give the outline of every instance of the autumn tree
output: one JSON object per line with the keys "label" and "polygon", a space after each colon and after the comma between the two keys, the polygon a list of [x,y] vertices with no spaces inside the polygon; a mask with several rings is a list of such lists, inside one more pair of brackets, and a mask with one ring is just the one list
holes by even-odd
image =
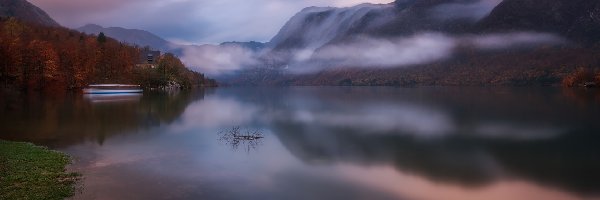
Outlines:
{"label": "autumn tree", "polygon": [[97,36],[89,35],[61,27],[48,27],[20,21],[13,18],[0,18],[0,83],[6,87],[28,89],[45,89],[50,87],[68,89],[80,88],[92,83],[111,83],[140,84],[146,87],[161,87],[171,83],[176,83],[186,88],[191,86],[199,73],[188,70],[178,58],[171,54],[167,54],[162,57],[158,68],[136,68],[135,66],[140,56],[141,49],[124,44],[106,36],[102,33]]}
{"label": "autumn tree", "polygon": [[582,67],[578,68],[572,73],[568,75],[564,78],[562,82],[563,86],[568,87],[573,87],[585,84],[587,82],[593,82],[595,78],[594,75],[590,69]]}

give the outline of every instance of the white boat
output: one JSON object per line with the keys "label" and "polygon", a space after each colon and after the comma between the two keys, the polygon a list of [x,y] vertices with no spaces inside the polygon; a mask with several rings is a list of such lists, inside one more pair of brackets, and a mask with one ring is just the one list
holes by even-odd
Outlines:
{"label": "white boat", "polygon": [[83,93],[88,94],[112,94],[131,93],[140,93],[144,92],[140,85],[115,84],[96,84],[94,85],[90,85],[86,88],[83,89]]}

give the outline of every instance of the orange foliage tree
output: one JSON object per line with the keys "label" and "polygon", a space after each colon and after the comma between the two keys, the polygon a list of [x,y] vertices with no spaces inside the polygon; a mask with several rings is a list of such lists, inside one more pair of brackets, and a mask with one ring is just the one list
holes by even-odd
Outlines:
{"label": "orange foliage tree", "polygon": [[[111,38],[86,34],[76,31],[61,27],[50,27],[22,22],[13,18],[0,19],[0,83],[6,87],[11,87],[23,89],[37,89],[56,88],[69,89],[80,88],[93,83],[111,83],[140,84],[144,86],[151,87],[150,83],[165,84],[162,80],[148,81],[139,78],[135,65],[140,56],[141,49],[136,47],[121,43]],[[170,74],[172,79],[181,82],[191,83],[184,86],[189,87],[212,80],[205,80],[202,74],[188,70],[176,56],[170,55],[165,56],[165,69],[176,70]],[[161,78],[151,76],[148,78]]]}
{"label": "orange foliage tree", "polygon": [[588,83],[592,83],[596,84],[600,83],[598,78],[600,75],[600,73],[596,74],[595,78],[593,73],[591,69],[581,67],[577,69],[572,73],[564,77],[563,82],[562,80],[562,85],[566,87],[573,87],[580,86],[584,85]]}

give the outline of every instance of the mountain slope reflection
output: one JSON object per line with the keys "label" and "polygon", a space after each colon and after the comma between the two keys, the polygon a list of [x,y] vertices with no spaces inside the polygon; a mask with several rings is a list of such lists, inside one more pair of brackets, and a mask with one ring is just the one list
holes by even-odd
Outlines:
{"label": "mountain slope reflection", "polygon": [[596,145],[599,138],[600,126],[593,121],[600,119],[600,110],[597,102],[592,101],[585,105],[575,103],[558,89],[522,88],[423,88],[410,89],[388,88],[309,88],[239,90],[233,89],[223,95],[234,94],[245,106],[252,105],[251,110],[257,110],[265,116],[254,119],[269,124],[271,130],[291,153],[306,163],[320,165],[325,164],[348,163],[366,166],[392,165],[400,171],[409,172],[432,180],[476,187],[488,185],[500,180],[523,179],[547,186],[557,187],[584,195],[597,195],[600,184],[600,146]]}
{"label": "mountain slope reflection", "polygon": [[[0,138],[14,138],[52,145],[73,156],[76,161],[73,167],[84,175],[84,190],[75,199],[352,199],[543,199],[554,200],[599,199],[600,177],[600,123],[600,104],[597,90],[572,91],[553,88],[429,88],[331,87],[231,88],[212,89],[206,97],[204,92],[145,94],[139,99],[94,103],[80,96],[38,96],[34,94],[0,99]],[[245,140],[260,143],[260,147],[244,146]],[[252,149],[251,153],[232,151],[236,144],[239,149]],[[240,127],[224,137],[216,133]]]}
{"label": "mountain slope reflection", "polygon": [[[582,135],[576,132],[570,133],[576,136],[544,141],[501,141],[460,137],[452,138],[428,140],[416,139],[410,136],[386,135],[367,135],[354,132],[350,129],[333,129],[305,131],[300,124],[281,124],[274,129],[281,141],[294,155],[307,162],[317,164],[329,163],[333,164],[338,162],[365,165],[393,165],[400,171],[411,172],[437,181],[458,183],[471,186],[485,185],[504,178],[529,179],[545,185],[559,186],[573,191],[585,193],[595,193],[600,185],[600,174],[596,171],[600,166],[600,161],[594,152],[600,151],[595,143],[600,137],[589,135]],[[575,141],[576,145],[564,144]]]}

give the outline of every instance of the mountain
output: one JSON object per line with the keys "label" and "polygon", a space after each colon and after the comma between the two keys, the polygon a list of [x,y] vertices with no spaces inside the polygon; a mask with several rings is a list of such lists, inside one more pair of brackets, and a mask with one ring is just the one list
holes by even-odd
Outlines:
{"label": "mountain", "polygon": [[564,36],[583,43],[596,43],[600,41],[600,1],[590,0],[504,0],[484,19],[480,23],[480,28],[485,31],[503,31],[530,30],[559,33]]}
{"label": "mountain", "polygon": [[[400,0],[389,4],[361,4],[356,6],[343,8],[327,7],[309,7],[302,10],[291,18],[270,41],[267,46],[271,51],[267,52],[261,59],[266,61],[271,66],[290,66],[290,61],[299,60],[304,60],[312,54],[314,56],[327,47],[337,48],[336,45],[344,46],[357,40],[372,39],[389,39],[393,40],[404,37],[409,37],[423,33],[465,34],[474,29],[476,23],[480,20],[498,4],[500,0]],[[383,45],[390,42],[382,41]]]}
{"label": "mountain", "polygon": [[345,8],[323,7],[313,7],[305,8],[290,19],[273,39],[268,43],[273,49],[308,48],[315,49],[331,43],[342,43],[355,36],[362,35],[381,37],[392,37],[405,36],[425,31],[434,31],[450,33],[458,33],[465,32],[479,19],[484,16],[480,12],[488,13],[494,6],[479,5],[477,0],[399,0],[390,4],[363,4]]}
{"label": "mountain", "polygon": [[363,4],[358,6],[346,8],[318,7],[313,7],[305,8],[290,19],[272,39],[269,43],[270,47],[277,50],[281,49],[300,48],[310,48],[315,49],[326,44],[349,35],[365,31],[375,24],[372,21],[380,18],[378,13],[384,12],[394,8],[390,5],[383,5]]}
{"label": "mountain", "polygon": [[129,29],[118,27],[110,27],[106,28],[98,25],[93,24],[89,24],[84,26],[77,29],[77,30],[88,34],[92,34],[97,35],[102,32],[107,36],[111,37],[121,42],[137,45],[141,47],[149,46],[149,47],[163,51],[168,51],[175,47],[175,45],[158,36],[155,35],[147,31],[135,29]]}
{"label": "mountain", "polygon": [[231,42],[224,42],[218,45],[221,46],[225,47],[227,46],[231,46],[240,47],[251,50],[252,51],[257,52],[266,48],[266,44],[264,43],[254,41],[246,42],[242,42],[235,41]]}
{"label": "mountain", "polygon": [[384,38],[408,36],[424,32],[438,32],[446,34],[471,34],[500,33],[520,31],[541,32],[555,33],[573,40],[585,43],[600,41],[600,1],[580,0],[414,0],[398,0],[390,4],[365,4],[344,8],[322,7],[313,7],[305,8],[290,19],[273,38],[267,45],[274,50],[297,49],[303,48],[316,49],[330,44],[343,43],[354,37],[363,36]]}
{"label": "mountain", "polygon": [[267,44],[253,41],[247,42],[224,42],[219,45],[181,45],[172,43],[150,32],[144,30],[121,28],[123,27],[111,27],[107,28],[94,24],[88,24],[77,29],[77,30],[85,33],[97,35],[101,32],[110,37],[122,42],[136,45],[142,47],[148,47],[166,52],[172,53],[178,56],[184,56],[185,51],[201,51],[206,48],[227,47],[238,47],[252,51],[257,52],[265,48]]}
{"label": "mountain", "polygon": [[56,27],[60,25],[55,21],[44,11],[38,7],[24,0],[0,0],[0,17],[5,18],[10,17],[14,17],[17,19],[28,22],[48,26],[52,26]]}
{"label": "mountain", "polygon": [[398,0],[389,4],[363,4],[347,8],[317,7],[305,8],[291,18],[280,30],[257,57],[258,64],[242,67],[236,78],[229,76],[222,80],[234,85],[557,85],[568,74],[582,67],[593,70],[600,61],[600,1],[580,0]]}

